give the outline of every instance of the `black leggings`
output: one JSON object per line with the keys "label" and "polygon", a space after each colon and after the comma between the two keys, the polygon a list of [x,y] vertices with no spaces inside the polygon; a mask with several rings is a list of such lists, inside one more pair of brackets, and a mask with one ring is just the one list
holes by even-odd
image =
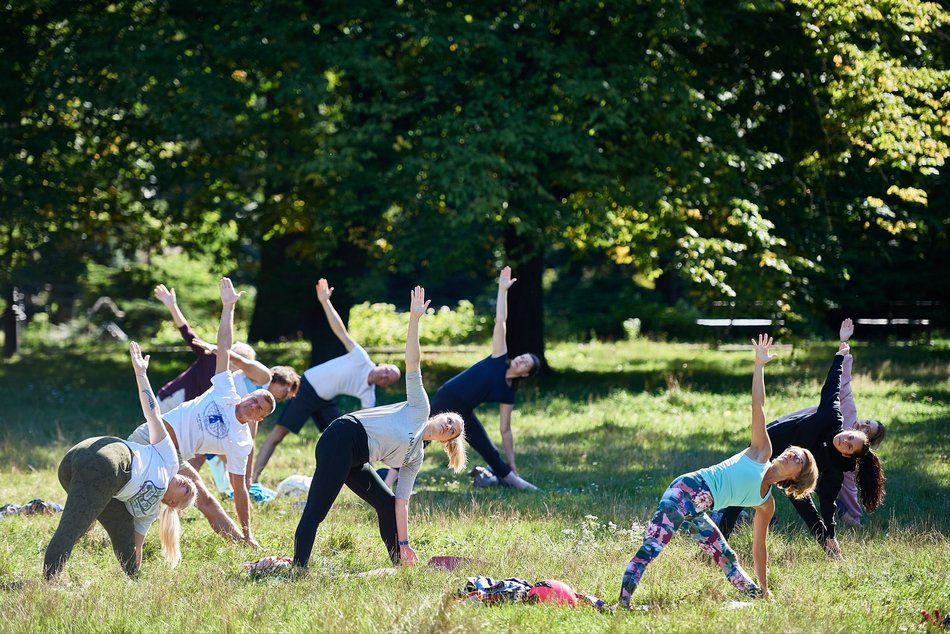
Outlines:
{"label": "black leggings", "polygon": [[500,479],[506,477],[511,471],[511,467],[501,455],[482,424],[472,408],[443,390],[439,390],[432,399],[429,416],[433,416],[447,412],[457,412],[465,422],[465,439],[468,443],[488,464],[494,474]]}
{"label": "black leggings", "polygon": [[743,510],[743,507],[727,507],[721,510],[721,515],[717,523],[719,528],[725,539],[728,539],[733,531],[740,515]]}
{"label": "black leggings", "polygon": [[395,516],[395,496],[369,464],[368,439],[364,428],[358,419],[346,414],[332,422],[320,438],[316,446],[316,467],[304,510],[295,533],[294,565],[304,567],[308,564],[319,525],[326,517],[344,484],[377,511],[380,535],[394,564],[399,564],[399,552]]}

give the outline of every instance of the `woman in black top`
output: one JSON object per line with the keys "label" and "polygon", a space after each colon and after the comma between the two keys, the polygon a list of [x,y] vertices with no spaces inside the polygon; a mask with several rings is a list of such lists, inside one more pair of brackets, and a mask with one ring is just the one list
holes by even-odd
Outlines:
{"label": "woman in black top", "polygon": [[[841,558],[841,552],[835,533],[836,500],[841,488],[844,472],[855,471],[862,505],[869,511],[873,511],[884,502],[884,475],[879,459],[871,449],[869,438],[864,432],[856,430],[844,431],[839,396],[843,358],[850,351],[847,343],[841,343],[821,392],[820,403],[814,412],[808,411],[781,419],[768,425],[767,430],[773,446],[773,457],[779,455],[787,448],[794,445],[809,449],[815,457],[820,475],[816,489],[821,509],[820,515],[811,497],[791,501],[818,542],[823,546],[830,557]],[[719,523],[724,536],[728,538],[742,509],[731,507],[724,510]]]}
{"label": "woman in black top", "polygon": [[[511,268],[505,266],[499,276],[495,323],[492,341],[492,354],[446,382],[433,397],[431,405],[432,415],[452,411],[459,413],[464,419],[466,440],[487,462],[492,471],[500,482],[518,489],[537,490],[536,486],[520,477],[516,466],[511,421],[515,398],[515,386],[518,380],[534,375],[539,370],[540,360],[536,355],[528,353],[509,359],[507,354],[506,327],[508,290],[516,280],[511,277]],[[481,404],[493,402],[500,403],[500,431],[507,460],[503,458],[473,410]]]}

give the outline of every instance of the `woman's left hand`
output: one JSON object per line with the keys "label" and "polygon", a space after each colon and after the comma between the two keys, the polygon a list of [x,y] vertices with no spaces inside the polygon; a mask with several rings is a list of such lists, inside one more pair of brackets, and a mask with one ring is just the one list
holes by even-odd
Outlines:
{"label": "woman's left hand", "polygon": [[499,277],[499,286],[502,290],[507,291],[517,280],[517,278],[511,278],[511,270],[510,266],[505,266],[501,271]]}
{"label": "woman's left hand", "polygon": [[150,357],[149,354],[143,357],[138,343],[134,341],[130,343],[129,349],[132,362],[136,374],[144,374],[147,369]]}
{"label": "woman's left hand", "polygon": [[420,286],[416,286],[411,292],[410,315],[416,318],[422,317],[429,305],[431,300],[426,301],[424,288]]}
{"label": "woman's left hand", "polygon": [[400,563],[404,565],[414,565],[417,561],[417,556],[415,552],[409,544],[400,546]]}

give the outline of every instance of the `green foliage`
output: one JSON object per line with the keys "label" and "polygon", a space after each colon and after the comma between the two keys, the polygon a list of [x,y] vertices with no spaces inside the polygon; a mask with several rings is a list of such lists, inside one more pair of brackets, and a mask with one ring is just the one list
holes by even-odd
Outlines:
{"label": "green foliage", "polygon": [[[604,254],[648,284],[671,275],[686,283],[662,299],[668,306],[683,298],[698,307],[729,299],[741,313],[767,300],[786,320],[800,322],[849,301],[869,310],[925,294],[944,299],[940,272],[948,260],[943,171],[948,152],[945,30],[950,14],[937,3],[901,0],[885,3],[807,0],[719,2],[490,2],[469,6],[402,1],[385,5],[279,2],[163,4],[120,3],[80,9],[34,0],[4,5],[1,47],[7,61],[0,74],[0,193],[0,289],[73,283],[87,261],[111,263],[117,253],[155,254],[172,244],[225,261],[237,257],[252,276],[259,246],[302,235],[280,257],[315,266],[337,258],[341,249],[358,252],[349,286],[379,289],[390,276],[422,273],[442,284],[457,276],[490,277],[501,260],[528,259],[547,249]],[[877,282],[878,262],[886,262],[887,284]],[[898,283],[911,270],[919,285]],[[281,330],[296,335],[293,319]]]}
{"label": "green foliage", "polygon": [[[494,315],[475,314],[473,303],[463,300],[453,309],[447,306],[442,306],[436,309],[430,308],[420,329],[420,342],[424,345],[455,345],[482,341],[490,335],[494,322]],[[404,312],[397,312],[395,305],[365,302],[351,307],[348,329],[352,336],[364,346],[387,347],[404,347],[406,338],[406,316]]]}

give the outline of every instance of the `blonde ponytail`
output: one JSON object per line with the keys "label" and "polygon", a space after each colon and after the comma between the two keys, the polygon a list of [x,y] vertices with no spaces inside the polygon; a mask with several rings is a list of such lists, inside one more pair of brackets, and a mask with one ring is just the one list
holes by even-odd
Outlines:
{"label": "blonde ponytail", "polygon": [[449,460],[449,466],[455,473],[459,473],[465,468],[467,461],[465,436],[464,431],[464,421],[459,435],[450,441],[444,444],[444,448]]}
{"label": "blonde ponytail", "polygon": [[197,496],[197,489],[194,485],[188,488],[188,496],[179,502],[175,507],[162,503],[159,519],[159,533],[162,552],[171,568],[177,567],[181,560],[180,538],[181,534],[180,512],[194,504]]}
{"label": "blonde ponytail", "polygon": [[162,552],[171,568],[175,568],[181,562],[180,538],[181,530],[179,514],[177,509],[163,504],[160,513],[159,524],[160,522],[160,539]]}

